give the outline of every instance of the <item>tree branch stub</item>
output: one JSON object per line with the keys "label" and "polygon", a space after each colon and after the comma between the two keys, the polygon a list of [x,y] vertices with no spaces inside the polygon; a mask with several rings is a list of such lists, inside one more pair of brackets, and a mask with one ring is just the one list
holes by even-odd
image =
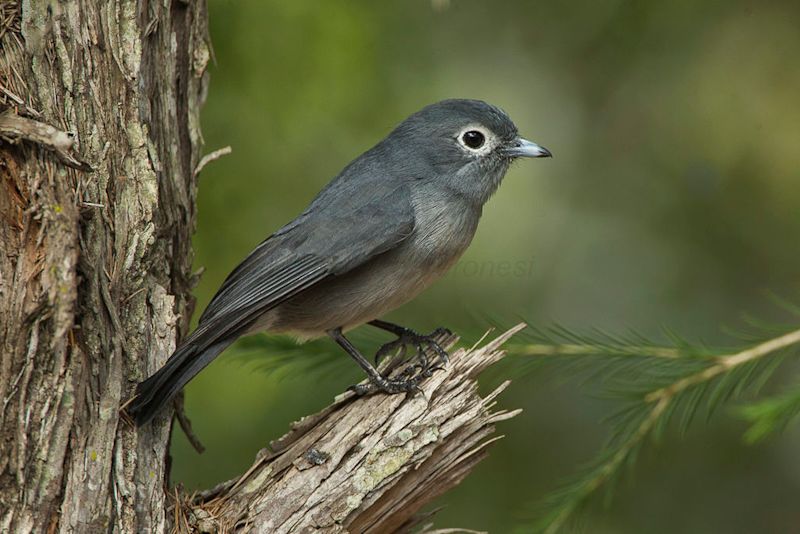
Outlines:
{"label": "tree branch stub", "polygon": [[356,397],[352,392],[343,393],[328,407],[295,423],[289,432],[260,453],[252,466],[244,475],[200,494],[196,500],[178,505],[183,519],[175,524],[178,532],[207,530],[225,532],[241,529],[259,532],[391,533],[404,531],[428,517],[418,514],[421,508],[460,482],[487,455],[487,446],[503,436],[493,436],[495,423],[516,416],[521,411],[492,411],[496,397],[511,383],[506,381],[483,399],[478,395],[476,379],[480,372],[505,356],[500,346],[526,325],[520,324],[483,346],[456,350],[446,371],[439,371],[420,385],[424,394]]}

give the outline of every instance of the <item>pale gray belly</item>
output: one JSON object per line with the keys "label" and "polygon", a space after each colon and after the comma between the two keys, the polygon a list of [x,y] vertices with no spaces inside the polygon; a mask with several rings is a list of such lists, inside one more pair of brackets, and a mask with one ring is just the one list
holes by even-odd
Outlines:
{"label": "pale gray belly", "polygon": [[291,333],[301,338],[311,338],[323,335],[326,331],[340,327],[346,330],[377,318],[411,300],[446,272],[461,256],[471,241],[478,218],[457,214],[451,217],[440,213],[422,225],[423,231],[416,231],[397,247],[374,258],[352,271],[320,283],[283,303],[263,316],[251,331],[265,330]]}

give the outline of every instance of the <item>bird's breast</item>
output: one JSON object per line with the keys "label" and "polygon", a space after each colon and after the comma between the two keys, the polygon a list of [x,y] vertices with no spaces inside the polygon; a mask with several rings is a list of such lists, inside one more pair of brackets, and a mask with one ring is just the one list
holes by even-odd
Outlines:
{"label": "bird's breast", "polygon": [[415,203],[415,221],[414,232],[404,247],[416,256],[421,265],[429,265],[436,270],[441,267],[447,269],[460,257],[469,245],[474,235],[477,225],[479,214],[474,213],[471,209],[464,208],[458,204],[454,205],[443,202],[428,201]]}

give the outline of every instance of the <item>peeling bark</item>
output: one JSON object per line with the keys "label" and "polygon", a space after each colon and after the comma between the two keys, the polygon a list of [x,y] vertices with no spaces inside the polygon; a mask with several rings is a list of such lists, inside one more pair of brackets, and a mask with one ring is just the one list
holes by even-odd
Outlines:
{"label": "peeling bark", "polygon": [[194,223],[194,169],[200,159],[199,109],[204,97],[209,49],[205,3],[162,0],[139,3],[121,0],[105,2],[29,0],[3,3],[0,34],[0,220],[0,400],[0,532],[140,532],[165,530],[165,466],[169,429],[165,422],[138,433],[119,418],[120,403],[130,397],[134,383],[165,361],[186,328],[191,306],[191,234]]}
{"label": "peeling bark", "polygon": [[378,395],[356,398],[349,392],[340,396],[331,406],[296,423],[291,431],[262,452],[251,468],[243,475],[201,495],[197,501],[184,503],[180,511],[184,519],[177,524],[179,531],[245,531],[279,533],[300,532],[340,533],[385,533],[404,532],[427,518],[418,512],[424,506],[459,483],[487,453],[487,446],[499,437],[492,438],[495,423],[515,416],[519,411],[492,411],[497,396],[509,385],[507,381],[483,399],[477,393],[476,376],[504,356],[499,346],[526,325],[519,325],[480,348],[462,349],[453,354],[447,369],[436,373],[421,385],[423,395]]}

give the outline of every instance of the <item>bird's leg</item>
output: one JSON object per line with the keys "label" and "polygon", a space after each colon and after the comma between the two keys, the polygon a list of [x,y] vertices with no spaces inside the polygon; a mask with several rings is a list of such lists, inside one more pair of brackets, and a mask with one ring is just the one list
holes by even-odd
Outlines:
{"label": "bird's leg", "polygon": [[[424,371],[434,371],[448,364],[449,358],[447,353],[438,342],[437,338],[453,335],[450,330],[445,328],[438,328],[426,336],[405,327],[377,319],[367,323],[375,327],[396,334],[398,338],[381,346],[377,352],[375,358],[376,365],[381,358],[400,347],[404,352],[407,345],[412,345],[416,348],[421,367]],[[438,360],[435,366],[431,368],[425,349],[426,345],[437,355]]]}
{"label": "bird's leg", "polygon": [[360,395],[380,391],[391,394],[413,391],[421,391],[418,385],[424,378],[431,376],[431,372],[423,369],[417,374],[405,371],[396,379],[385,377],[357,350],[343,334],[340,327],[327,332],[330,337],[345,350],[368,375],[370,383],[365,385],[358,384],[350,387],[354,392]]}

